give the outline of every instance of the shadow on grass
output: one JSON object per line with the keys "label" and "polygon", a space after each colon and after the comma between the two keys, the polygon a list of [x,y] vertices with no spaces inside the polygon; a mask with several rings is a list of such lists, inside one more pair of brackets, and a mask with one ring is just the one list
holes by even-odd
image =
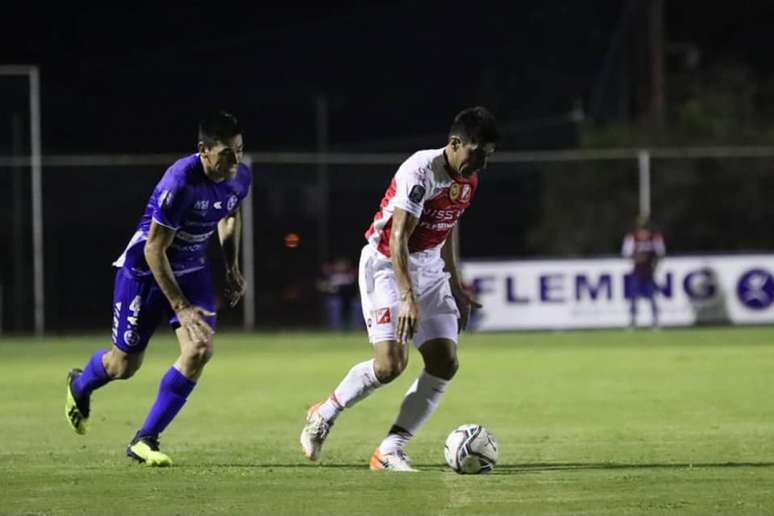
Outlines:
{"label": "shadow on grass", "polygon": [[222,468],[226,469],[235,468],[277,469],[339,469],[368,470],[368,463],[359,462],[351,464],[333,463],[302,463],[284,464],[280,463],[276,464],[269,463],[263,464],[257,463],[205,464],[180,466],[180,467],[201,468]]}
{"label": "shadow on grass", "polygon": [[[594,470],[636,470],[659,469],[697,469],[720,468],[774,468],[774,462],[727,462],[725,463],[582,463],[541,463],[519,464],[498,464],[492,473],[494,475],[510,475],[524,473],[551,471]],[[184,468],[251,468],[268,470],[275,469],[295,469],[368,470],[368,465],[360,462],[351,464],[343,463],[315,463],[269,464],[247,463],[186,465],[176,466]],[[435,464],[414,464],[420,471],[449,470],[446,464],[437,463]]]}
{"label": "shadow on grass", "polygon": [[498,464],[492,474],[513,474],[548,471],[597,470],[636,470],[659,469],[699,469],[722,468],[745,468],[749,467],[764,468],[774,467],[774,462],[737,462],[715,463],[619,463],[606,462],[602,463],[543,463],[521,464]]}

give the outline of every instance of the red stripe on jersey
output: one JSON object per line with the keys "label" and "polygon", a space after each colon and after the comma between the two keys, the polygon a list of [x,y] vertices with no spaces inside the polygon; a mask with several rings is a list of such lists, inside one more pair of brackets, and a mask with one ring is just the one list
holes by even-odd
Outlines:
{"label": "red stripe on jersey", "polygon": [[389,244],[391,232],[392,218],[390,218],[382,230],[377,248],[380,253],[387,257],[391,256],[390,248]]}
{"label": "red stripe on jersey", "polygon": [[[371,236],[375,233],[376,229],[375,227],[377,223],[381,222],[384,217],[384,209],[395,195],[396,191],[396,180],[393,178],[380,204],[380,209],[375,215],[372,223],[365,233],[366,240],[369,240]],[[377,248],[383,254],[388,257],[390,256],[389,247],[389,240],[390,236],[392,219],[389,219],[381,230],[379,242]]]}

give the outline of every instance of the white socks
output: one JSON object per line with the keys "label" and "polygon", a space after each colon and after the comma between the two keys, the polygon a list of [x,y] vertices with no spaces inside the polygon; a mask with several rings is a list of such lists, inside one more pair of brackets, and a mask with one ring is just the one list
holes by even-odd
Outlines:
{"label": "white socks", "polygon": [[412,384],[408,390],[401,405],[397,418],[394,425],[403,429],[409,434],[388,434],[379,446],[380,451],[385,454],[392,453],[403,447],[411,436],[415,435],[424,422],[433,414],[450,381],[433,376],[423,370],[419,377]]}
{"label": "white socks", "polygon": [[[435,410],[450,381],[428,374],[424,369],[407,391],[394,424],[408,433],[392,433],[387,435],[379,446],[380,451],[385,454],[393,453],[404,447],[406,443],[419,429]],[[328,399],[319,406],[319,414],[331,424],[344,409],[348,408],[369,395],[381,385],[374,372],[374,359],[354,365]]]}
{"label": "white socks", "polygon": [[348,408],[368,396],[381,385],[374,372],[374,359],[357,364],[350,370],[341,382],[336,388],[333,393],[318,409],[320,415],[329,422],[332,423],[344,408]]}

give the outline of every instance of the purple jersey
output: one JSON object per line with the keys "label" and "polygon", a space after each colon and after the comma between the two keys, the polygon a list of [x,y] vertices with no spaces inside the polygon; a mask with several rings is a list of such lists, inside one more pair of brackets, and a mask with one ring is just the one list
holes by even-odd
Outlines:
{"label": "purple jersey", "polygon": [[198,153],[179,160],[169,167],[153,191],[136,231],[124,252],[112,265],[123,267],[137,277],[151,274],[144,256],[144,248],[152,220],[175,231],[175,237],[167,252],[173,272],[177,276],[201,269],[206,265],[206,253],[209,239],[216,232],[218,222],[238,208],[241,201],[247,195],[251,182],[251,172],[247,166],[240,162],[235,178],[218,183],[212,181],[206,176]]}

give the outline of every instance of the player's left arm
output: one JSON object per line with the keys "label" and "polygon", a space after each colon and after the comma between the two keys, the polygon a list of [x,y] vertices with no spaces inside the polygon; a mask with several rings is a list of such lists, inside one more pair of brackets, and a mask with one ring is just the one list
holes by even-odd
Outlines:
{"label": "player's left arm", "polygon": [[217,223],[218,234],[224,257],[226,286],[224,294],[229,306],[234,307],[245,293],[246,289],[245,282],[240,270],[239,263],[239,248],[242,222],[241,209],[237,209]]}
{"label": "player's left arm", "polygon": [[463,286],[456,262],[457,252],[456,247],[456,243],[458,239],[458,227],[455,225],[452,232],[446,240],[441,250],[441,255],[445,265],[445,269],[450,275],[449,281],[451,290],[460,313],[459,328],[460,331],[466,329],[470,316],[471,310],[480,308],[483,306],[467,294]]}

